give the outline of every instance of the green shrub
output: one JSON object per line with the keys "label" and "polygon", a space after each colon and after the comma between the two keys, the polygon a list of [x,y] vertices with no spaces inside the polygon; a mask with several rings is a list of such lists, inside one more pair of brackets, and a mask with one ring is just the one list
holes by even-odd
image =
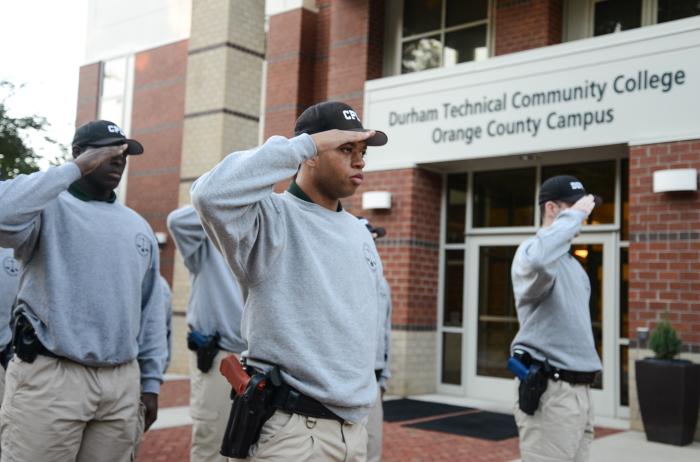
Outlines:
{"label": "green shrub", "polygon": [[682,342],[676,331],[671,325],[667,318],[659,322],[651,334],[649,344],[650,349],[654,351],[656,358],[663,359],[672,359],[680,353],[682,345]]}

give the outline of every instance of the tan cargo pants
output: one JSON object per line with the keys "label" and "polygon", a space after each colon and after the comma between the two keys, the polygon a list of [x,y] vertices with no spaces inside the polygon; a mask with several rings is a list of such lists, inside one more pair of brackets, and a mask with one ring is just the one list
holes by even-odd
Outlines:
{"label": "tan cargo pants", "polygon": [[251,450],[251,456],[246,459],[228,459],[232,462],[244,460],[250,462],[314,462],[318,461],[329,462],[366,462],[367,434],[364,424],[341,423],[335,420],[311,418],[278,410],[263,426],[259,441]]}
{"label": "tan cargo pants", "polygon": [[562,381],[554,381],[550,379],[547,388],[540,401],[540,406],[533,416],[527,415],[519,409],[517,401],[517,388],[518,380],[516,380],[516,401],[514,413],[519,432],[521,457],[523,462],[588,462],[590,445],[594,438],[593,413],[590,385],[575,385]]}
{"label": "tan cargo pants", "polygon": [[55,462],[71,461],[84,462],[128,462],[133,460],[135,444],[138,438],[138,414],[140,399],[140,371],[136,360],[115,367],[88,367],[71,361],[39,355],[33,363],[27,363],[16,357],[11,360],[6,375],[6,391],[0,411],[0,434],[2,462],[50,461]]}
{"label": "tan cargo pants", "polygon": [[383,437],[383,407],[381,389],[378,387],[377,399],[368,417],[368,422],[366,426],[368,437],[367,462],[380,462],[381,460]]}
{"label": "tan cargo pants", "polygon": [[190,414],[193,421],[190,457],[190,461],[205,462],[226,462],[226,458],[220,455],[220,450],[230,411],[232,402],[230,398],[231,386],[219,371],[221,360],[233,353],[220,351],[215,358],[211,369],[205,374],[196,367],[196,353],[191,352],[190,361],[191,390],[190,395]]}

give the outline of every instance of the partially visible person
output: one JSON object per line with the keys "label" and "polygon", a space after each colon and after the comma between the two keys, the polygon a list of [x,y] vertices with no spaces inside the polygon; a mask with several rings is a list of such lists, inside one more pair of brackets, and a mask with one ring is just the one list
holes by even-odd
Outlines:
{"label": "partially visible person", "polygon": [[243,299],[236,279],[220,253],[206,235],[198,215],[192,206],[185,206],[170,213],[167,223],[169,230],[189,272],[191,289],[187,312],[187,320],[190,331],[188,335],[188,346],[192,351],[190,358],[190,414],[193,420],[190,460],[201,462],[223,462],[227,459],[219,454],[230,407],[230,385],[219,372],[219,366],[222,359],[232,354],[238,357],[245,349],[240,330],[243,307]]}
{"label": "partially visible person", "polygon": [[77,128],[72,145],[73,161],[47,170],[0,182],[0,203],[13,205],[0,208],[0,246],[12,248],[23,270],[14,311],[16,325],[13,343],[15,354],[7,369],[5,395],[0,413],[0,435],[3,460],[30,461],[44,460],[125,462],[132,460],[139,433],[138,425],[139,403],[144,403],[146,429],[157,419],[158,395],[167,351],[163,305],[158,279],[159,261],[155,237],[148,223],[135,212],[116,201],[114,190],[120,182],[129,154],[141,154],[144,148],[137,141],[128,139],[117,125],[107,121],[94,121]]}
{"label": "partially visible person", "polygon": [[571,461],[584,462],[589,459],[589,446],[593,439],[593,407],[590,388],[602,366],[595,347],[591,321],[589,302],[591,290],[588,274],[570,252],[572,241],[579,233],[583,224],[594,208],[597,198],[587,193],[582,183],[573,176],[561,175],[547,179],[540,187],[539,197],[543,225],[534,236],[524,241],[517,249],[511,270],[515,301],[520,328],[512,343],[512,356],[530,372],[520,382],[514,413],[519,432],[521,454],[523,462]]}
{"label": "partially visible person", "polygon": [[[379,389],[377,399],[370,412],[367,424],[368,443],[367,454],[367,462],[381,462],[383,439],[383,398],[387,387],[387,383],[391,375],[389,364],[391,335],[391,318],[392,308],[390,287],[385,277],[382,277],[379,293],[380,297],[380,308],[378,312],[377,339],[377,347],[375,359],[375,375]],[[366,219],[358,217],[365,225],[375,241],[385,235],[385,228],[375,228]]]}
{"label": "partially visible person", "polygon": [[12,311],[15,301],[19,285],[21,269],[19,263],[14,257],[14,250],[6,248],[0,248],[0,353],[0,403],[4,394],[5,378],[5,372],[12,355],[12,347],[11,343],[12,335]]}

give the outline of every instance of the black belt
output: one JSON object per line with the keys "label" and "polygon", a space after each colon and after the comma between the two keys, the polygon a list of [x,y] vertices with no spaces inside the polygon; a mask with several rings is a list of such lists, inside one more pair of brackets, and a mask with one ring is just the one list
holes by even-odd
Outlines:
{"label": "black belt", "polygon": [[[556,381],[562,380],[572,384],[581,384],[590,385],[595,382],[598,372],[587,372],[573,371],[556,368],[550,365],[550,369],[549,378]],[[543,362],[533,359],[530,361],[541,366],[545,366]]]}
{"label": "black belt", "polygon": [[304,395],[288,385],[284,384],[275,389],[273,395],[271,403],[273,407],[290,413],[294,413],[310,417],[336,420],[344,423],[344,419],[338,416],[327,408],[320,402],[308,396]]}

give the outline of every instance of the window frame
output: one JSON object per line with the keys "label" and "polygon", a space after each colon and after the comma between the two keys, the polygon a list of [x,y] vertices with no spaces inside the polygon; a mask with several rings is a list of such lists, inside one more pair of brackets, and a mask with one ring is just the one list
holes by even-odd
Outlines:
{"label": "window frame", "polygon": [[389,0],[387,4],[385,30],[384,64],[383,69],[383,76],[402,75],[402,55],[404,43],[414,40],[439,35],[442,48],[440,55],[440,65],[434,69],[444,68],[444,51],[445,35],[457,31],[486,25],[486,46],[489,58],[493,56],[494,36],[494,29],[493,24],[495,4],[495,0],[487,0],[487,15],[485,19],[449,27],[445,27],[446,15],[446,0],[442,0],[440,28],[422,33],[403,37],[403,22],[404,0]]}

